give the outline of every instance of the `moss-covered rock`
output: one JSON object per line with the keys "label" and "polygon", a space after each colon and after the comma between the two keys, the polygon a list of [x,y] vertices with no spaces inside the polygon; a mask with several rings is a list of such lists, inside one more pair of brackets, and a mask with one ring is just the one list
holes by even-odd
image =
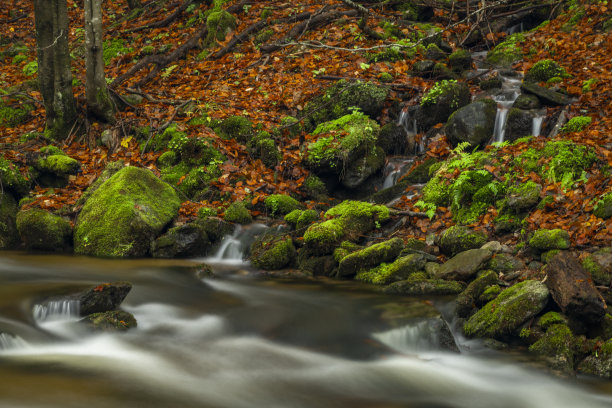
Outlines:
{"label": "moss-covered rock", "polygon": [[495,284],[486,288],[478,298],[477,303],[481,305],[489,302],[496,298],[501,292],[502,290],[501,286],[497,284]]}
{"label": "moss-covered rock", "polygon": [[327,188],[324,182],[320,178],[313,174],[312,174],[306,178],[302,186],[304,191],[309,198],[315,199],[321,201],[325,201],[328,197],[328,193]]}
{"label": "moss-covered rock", "polygon": [[137,257],[146,255],[150,252],[151,243],[178,214],[180,201],[175,191],[156,177],[149,170],[133,167],[124,167],[102,184],[87,200],[77,219],[75,234],[75,253],[103,257]]}
{"label": "moss-covered rock", "polygon": [[367,116],[376,117],[380,114],[389,92],[389,88],[380,86],[367,82],[349,82],[344,80],[340,80],[326,90],[324,94],[310,101],[305,107],[305,111],[311,113],[307,116],[309,119],[308,128],[313,129],[319,124],[339,118],[350,113],[352,108],[356,107]]}
{"label": "moss-covered rock", "polygon": [[19,243],[20,238],[16,224],[16,215],[18,210],[16,202],[12,195],[7,192],[0,193],[0,250],[15,248]]}
{"label": "moss-covered rock", "polygon": [[274,168],[280,161],[282,157],[275,141],[273,140],[268,132],[260,132],[252,138],[247,144],[247,150],[253,157],[261,160],[264,165],[270,168]]}
{"label": "moss-covered rock", "polygon": [[23,103],[17,103],[9,105],[4,103],[3,100],[0,100],[0,126],[7,127],[14,127],[24,123],[27,119],[31,117],[31,114],[34,109],[32,105]]}
{"label": "moss-covered rock", "polygon": [[574,365],[574,337],[569,327],[564,324],[552,324],[546,331],[543,337],[529,347],[529,351],[536,353],[548,358],[553,368],[558,369],[566,373],[573,373]]}
{"label": "moss-covered rock", "polygon": [[252,222],[252,217],[249,211],[243,202],[238,201],[231,204],[225,211],[224,220],[229,222],[241,224],[248,224]]}
{"label": "moss-covered rock", "polygon": [[517,109],[526,110],[536,109],[540,108],[540,103],[537,97],[533,95],[521,94],[517,98],[513,104],[512,107]]}
{"label": "moss-covered rock", "polygon": [[433,87],[426,93],[422,97],[419,110],[417,113],[417,118],[420,128],[427,129],[438,123],[445,123],[453,112],[469,103],[471,98],[470,92],[468,86],[464,83],[453,80],[444,80],[435,83]]}
{"label": "moss-covered rock", "polygon": [[120,161],[109,162],[103,171],[81,196],[76,203],[77,206],[82,206],[96,190],[116,173],[124,167],[125,167],[123,160],[118,160]]}
{"label": "moss-covered rock", "polygon": [[556,62],[552,60],[548,59],[544,59],[535,63],[527,72],[525,75],[524,80],[530,82],[544,82],[554,77],[562,77],[567,75],[566,70]]}
{"label": "moss-covered rock", "polygon": [[220,241],[227,235],[232,234],[236,227],[234,225],[219,218],[206,216],[207,217],[199,217],[196,221],[204,230],[210,241],[214,243]]}
{"label": "moss-covered rock", "polygon": [[465,288],[460,282],[437,279],[418,279],[414,278],[396,282],[391,284],[383,289],[384,293],[391,294],[409,296],[433,296],[452,295],[460,293]]}
{"label": "moss-covered rock", "polygon": [[595,284],[608,287],[612,284],[612,247],[604,248],[594,253],[589,255],[583,259],[582,264],[585,269],[591,276]]}
{"label": "moss-covered rock", "polygon": [[210,241],[203,225],[198,222],[192,222],[190,223],[181,225],[172,228],[155,240],[152,245],[151,252],[153,257],[160,258],[181,258],[199,256],[203,256],[210,247]]}
{"label": "moss-covered rock", "polygon": [[384,285],[397,281],[406,279],[413,274],[422,270],[425,266],[426,260],[424,256],[420,254],[412,254],[400,257],[390,264],[384,263],[375,268],[361,272],[356,275],[356,279],[363,282]]}
{"label": "moss-covered rock", "polygon": [[485,291],[489,287],[496,284],[498,281],[498,277],[497,273],[491,270],[483,271],[474,281],[473,280],[456,299],[456,315],[464,318],[469,316],[471,311],[478,306],[478,301],[480,297]]}
{"label": "moss-covered rock", "polygon": [[18,167],[0,155],[0,178],[2,181],[3,188],[11,193],[18,199],[28,194],[30,184],[28,180],[24,177],[21,174]]}
{"label": "moss-covered rock", "polygon": [[543,105],[550,106],[562,106],[570,104],[573,100],[571,98],[564,94],[531,82],[523,82],[521,85],[521,90],[526,93],[535,95]]}
{"label": "moss-covered rock", "polygon": [[509,110],[506,120],[504,135],[504,141],[513,142],[523,137],[526,137],[532,134],[532,127],[534,116],[532,112],[519,109],[514,107]]}
{"label": "moss-covered rock", "polygon": [[612,192],[608,192],[608,193],[601,195],[597,200],[593,210],[593,214],[597,217],[604,219],[608,219],[608,218],[612,217]]}
{"label": "moss-covered rock", "polygon": [[253,126],[250,120],[243,116],[230,116],[221,122],[214,129],[219,136],[225,139],[234,139],[239,142],[246,145],[251,139],[253,135]]}
{"label": "moss-covered rock", "polygon": [[489,268],[497,272],[500,272],[506,274],[519,270],[524,269],[525,265],[523,261],[511,255],[503,253],[501,253],[494,256],[489,262]]}
{"label": "moss-covered rock", "polygon": [[559,229],[540,229],[535,232],[529,242],[531,247],[541,251],[546,251],[554,249],[568,249],[571,245],[569,234],[567,231]]}
{"label": "moss-covered rock", "polygon": [[601,346],[599,351],[595,352],[588,356],[579,364],[577,368],[580,373],[591,375],[607,379],[612,379],[612,337]]}
{"label": "moss-covered rock", "polygon": [[490,99],[481,99],[462,107],[454,112],[449,118],[446,125],[446,133],[449,140],[453,146],[457,146],[459,143],[466,142],[470,143],[471,148],[479,147],[484,148],[492,137],[494,131],[497,108],[496,103]]}
{"label": "moss-covered rock", "polygon": [[278,236],[265,234],[252,243],[250,254],[250,261],[255,267],[266,270],[277,270],[288,266],[294,262],[296,258],[296,250],[290,237],[286,236]]}
{"label": "moss-covered rock", "polygon": [[566,133],[575,132],[579,132],[583,130],[592,123],[592,118],[589,116],[575,116],[568,121],[561,129],[561,132]]}
{"label": "moss-covered rock", "polygon": [[218,41],[223,41],[228,33],[236,28],[236,18],[228,12],[222,9],[218,10],[215,10],[208,15],[206,22],[208,32],[204,42],[207,47],[211,47]]}
{"label": "moss-covered rock", "polygon": [[69,251],[72,247],[72,229],[70,222],[58,216],[41,209],[26,209],[18,212],[16,218],[16,226],[22,241],[27,249],[32,250],[63,252]]}
{"label": "moss-covered rock", "polygon": [[492,252],[487,249],[470,249],[456,255],[443,264],[438,271],[436,277],[448,280],[457,280],[468,281],[479,271],[485,267],[492,256]]}
{"label": "moss-covered rock", "polygon": [[111,332],[116,331],[125,331],[129,329],[137,327],[137,322],[134,316],[128,312],[118,310],[114,311],[110,311],[90,314],[85,319],[90,327],[97,331]]}
{"label": "moss-covered rock", "polygon": [[281,194],[274,194],[267,197],[264,201],[266,207],[272,216],[277,214],[281,215],[285,215],[295,210],[303,207],[300,202],[293,198],[287,195]]}
{"label": "moss-covered rock", "polygon": [[59,154],[43,155],[34,163],[34,167],[36,170],[36,180],[41,186],[50,187],[63,187],[69,182],[69,175],[76,175],[80,169],[80,163],[76,160],[66,155],[61,150]]}
{"label": "moss-covered rock", "polygon": [[335,248],[344,240],[356,241],[364,234],[372,230],[381,222],[386,221],[389,217],[389,211],[387,207],[363,202],[347,200],[328,210],[325,215],[332,218],[320,223],[311,225],[306,231],[304,235],[304,242],[307,248],[315,255],[324,255],[332,253]]}
{"label": "moss-covered rock", "polygon": [[459,49],[451,54],[449,57],[449,65],[452,70],[460,72],[470,69],[472,65],[472,57],[469,51],[464,49]]}
{"label": "moss-covered rock", "polygon": [[539,281],[527,280],[504,290],[496,298],[485,305],[464,324],[464,332],[471,337],[483,337],[502,338],[514,334],[524,322],[540,313],[548,303],[549,292],[545,285]]}
{"label": "moss-covered rock", "polygon": [[512,211],[516,213],[529,209],[537,205],[540,200],[540,195],[542,190],[542,186],[532,181],[528,181],[527,183],[509,187],[506,193],[506,206]]}
{"label": "moss-covered rock", "polygon": [[508,37],[505,41],[499,44],[487,54],[486,61],[490,64],[500,67],[509,67],[516,61],[520,60],[522,57],[522,51],[517,42],[524,41],[524,36],[519,33]]}
{"label": "moss-covered rock", "polygon": [[392,262],[400,253],[403,248],[404,242],[399,238],[393,238],[393,239],[374,244],[368,247],[350,254],[346,256],[339,261],[338,274],[339,277],[350,277],[355,275],[361,270],[372,268],[384,262]]}
{"label": "moss-covered rock", "polygon": [[316,211],[312,210],[302,210],[296,209],[285,215],[284,220],[290,225],[297,230],[301,230],[307,227],[311,224],[319,219],[319,215]]}
{"label": "moss-covered rock", "polygon": [[452,256],[464,251],[471,249],[475,249],[479,248],[486,243],[487,238],[483,233],[474,231],[468,227],[462,226],[451,226],[442,233],[440,237],[439,244],[441,251],[446,254]]}

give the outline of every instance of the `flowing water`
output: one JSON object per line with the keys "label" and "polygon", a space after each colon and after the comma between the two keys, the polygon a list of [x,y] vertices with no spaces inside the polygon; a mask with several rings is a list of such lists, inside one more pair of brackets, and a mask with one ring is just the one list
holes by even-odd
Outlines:
{"label": "flowing water", "polygon": [[[199,279],[195,266],[203,260],[181,261],[143,260],[118,261],[71,257],[1,253],[0,262],[0,407],[116,407],[453,407],[612,407],[610,383],[557,379],[528,364],[497,355],[459,338],[461,353],[440,351],[436,333],[429,322],[438,313],[428,300],[384,296],[349,282],[256,280],[246,273],[250,267],[243,263],[212,265],[220,276],[214,279]],[[89,333],[75,319],[75,305],[56,300],[96,284],[116,280],[129,280],[135,285],[122,306],[137,317],[139,327],[124,333]],[[242,234],[231,238],[240,241]]]}

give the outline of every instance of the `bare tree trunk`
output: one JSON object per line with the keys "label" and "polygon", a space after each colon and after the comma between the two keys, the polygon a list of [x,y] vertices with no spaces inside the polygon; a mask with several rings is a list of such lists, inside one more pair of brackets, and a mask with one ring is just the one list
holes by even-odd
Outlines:
{"label": "bare tree trunk", "polygon": [[102,20],[101,7],[102,0],[85,0],[84,5],[85,21],[86,63],[86,97],[89,112],[100,119],[110,122],[114,121],[114,113],[113,104],[108,91],[104,73]]}
{"label": "bare tree trunk", "polygon": [[46,113],[46,128],[45,133],[48,137],[59,140],[67,137],[75,125],[77,118],[76,104],[72,89],[72,77],[68,44],[68,21],[66,0],[34,0],[38,66],[38,77]]}

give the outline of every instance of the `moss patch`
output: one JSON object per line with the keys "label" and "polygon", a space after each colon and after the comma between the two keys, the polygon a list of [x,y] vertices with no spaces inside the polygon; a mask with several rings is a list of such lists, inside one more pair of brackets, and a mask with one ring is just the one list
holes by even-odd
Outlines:
{"label": "moss patch", "polygon": [[69,222],[58,216],[41,209],[29,209],[18,212],[16,219],[16,225],[20,236],[27,249],[33,250],[52,251],[59,252],[68,251],[72,246],[72,228]]}

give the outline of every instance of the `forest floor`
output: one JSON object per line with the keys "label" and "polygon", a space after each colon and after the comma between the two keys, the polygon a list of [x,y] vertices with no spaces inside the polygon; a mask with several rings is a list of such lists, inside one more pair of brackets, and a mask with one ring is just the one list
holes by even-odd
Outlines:
{"label": "forest floor", "polygon": [[[223,174],[216,186],[230,196],[224,201],[184,201],[180,213],[183,220],[193,217],[203,205],[221,213],[233,200],[247,200],[253,204],[253,215],[263,215],[261,203],[266,196],[277,193],[300,194],[302,184],[309,173],[302,163],[302,135],[284,138],[281,145],[282,161],[272,169],[251,158],[245,147],[232,140],[224,140],[204,125],[189,125],[187,121],[202,113],[215,120],[237,115],[246,116],[261,129],[272,131],[286,115],[301,117],[307,100],[318,94],[336,78],[356,78],[379,83],[380,73],[392,74],[390,106],[395,102],[406,101],[423,94],[435,81],[411,76],[411,67],[420,57],[392,62],[368,62],[364,50],[390,44],[385,40],[374,40],[363,33],[354,14],[299,34],[294,44],[269,51],[251,35],[221,55],[234,38],[261,20],[262,12],[283,23],[269,25],[270,33],[264,44],[272,44],[284,38],[299,23],[290,18],[307,12],[312,17],[331,7],[346,11],[355,11],[339,1],[301,0],[296,2],[276,1],[229,2],[223,6],[242,5],[236,13],[237,25],[205,55],[200,48],[191,49],[184,58],[170,62],[148,78],[154,64],[136,72],[128,71],[146,57],[146,47],[169,48],[169,54],[189,41],[206,23],[199,17],[208,7],[204,1],[185,10],[166,27],[145,28],[168,17],[180,7],[181,2],[150,2],[141,15],[130,19],[126,1],[104,1],[105,40],[115,44],[120,51],[107,62],[106,75],[115,93],[126,94],[135,90],[146,97],[141,104],[117,113],[117,124],[111,125],[89,120],[86,132],[75,134],[58,146],[81,163],[81,173],[72,177],[65,188],[52,189],[35,187],[31,205],[51,210],[74,206],[81,195],[110,161],[123,160],[129,165],[146,167],[159,174],[156,161],[160,153],[140,152],[138,143],[129,130],[136,127],[162,128],[172,121],[190,136],[208,136],[229,160],[222,165]],[[581,132],[565,133],[563,137],[594,148],[599,160],[584,182],[567,189],[558,182],[539,179],[546,193],[555,196],[553,204],[544,209],[532,212],[527,221],[529,231],[541,228],[561,228],[569,231],[575,246],[609,245],[612,240],[612,219],[604,220],[591,214],[596,198],[612,189],[607,170],[612,163],[612,35],[592,29],[610,17],[610,11],[603,3],[584,4],[585,15],[568,30],[564,29],[573,16],[566,13],[537,30],[527,33],[522,44],[525,57],[512,68],[524,72],[537,61],[550,58],[560,63],[571,76],[562,85],[577,99],[567,110],[568,116],[586,115],[593,118],[592,124]],[[18,41],[26,45],[25,60],[15,63],[9,58],[0,61],[0,89],[34,79],[25,68],[29,62],[37,60],[32,1],[14,0],[13,7],[0,10],[1,33],[7,48]],[[26,169],[27,154],[50,142],[40,137],[25,142],[20,137],[30,132],[44,132],[45,115],[40,92],[30,89],[26,94],[36,107],[28,121],[17,126],[0,128],[1,154]],[[85,78],[83,12],[77,1],[68,0],[75,96],[83,113]],[[422,237],[452,225],[449,209],[439,208],[433,220],[415,217],[401,230],[401,235]],[[443,37],[456,47],[471,27],[438,10],[433,20],[444,30]],[[370,9],[370,28],[383,33],[378,22],[397,20],[399,14],[381,7]],[[426,149],[425,156],[443,158],[450,153],[450,147],[440,140]],[[491,232],[496,209],[491,208],[472,227]],[[97,142],[103,129],[115,130],[115,148],[111,150]],[[415,207],[418,196],[398,201],[399,210],[422,211]],[[532,145],[503,146],[508,157],[514,157]],[[391,119],[385,110],[377,120],[383,124]],[[499,162],[493,172],[503,173],[504,162]],[[181,110],[191,100],[192,113]],[[584,83],[590,80],[591,86],[583,92]],[[492,35],[490,41],[499,41],[498,36]],[[549,108],[549,115],[553,113],[560,108]]]}

